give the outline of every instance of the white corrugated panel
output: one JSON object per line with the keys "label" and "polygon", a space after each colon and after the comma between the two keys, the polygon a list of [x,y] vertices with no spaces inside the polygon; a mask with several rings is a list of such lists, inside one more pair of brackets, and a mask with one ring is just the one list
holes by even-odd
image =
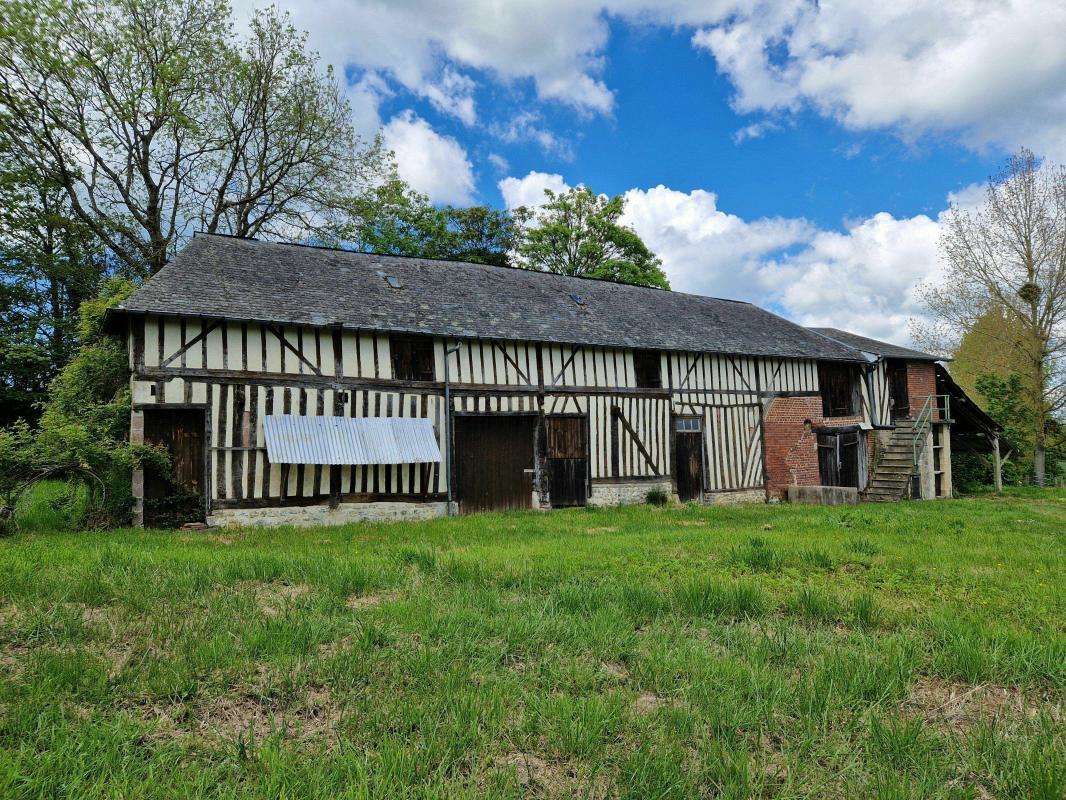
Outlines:
{"label": "white corrugated panel", "polygon": [[358,418],[280,415],[263,418],[268,458],[271,463],[341,465],[418,463],[441,462],[441,455],[431,421],[423,418]]}

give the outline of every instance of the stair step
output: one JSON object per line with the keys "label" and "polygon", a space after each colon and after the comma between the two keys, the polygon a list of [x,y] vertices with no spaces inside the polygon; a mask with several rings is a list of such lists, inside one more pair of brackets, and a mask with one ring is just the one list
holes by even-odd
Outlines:
{"label": "stair step", "polygon": [[909,478],[903,477],[897,480],[887,478],[878,476],[871,480],[869,485],[871,489],[881,489],[893,491],[899,490],[906,486]]}

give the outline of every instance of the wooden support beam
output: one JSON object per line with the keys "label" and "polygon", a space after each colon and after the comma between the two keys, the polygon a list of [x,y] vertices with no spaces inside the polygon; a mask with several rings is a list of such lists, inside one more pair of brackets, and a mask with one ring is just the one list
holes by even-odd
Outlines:
{"label": "wooden support beam", "polygon": [[[195,336],[181,347],[174,353],[160,363],[158,368],[163,368],[167,367],[186,353],[194,346],[198,344],[203,340],[213,331],[217,329],[222,325],[222,321],[216,321],[202,329],[200,333]],[[143,346],[142,348],[142,364],[143,362]]]}
{"label": "wooden support beam", "polygon": [[516,372],[518,377],[522,383],[529,384],[530,380],[528,376],[525,372],[506,350],[504,346],[499,341],[493,340],[493,346],[501,352],[507,363],[511,365]]}
{"label": "wooden support beam", "polygon": [[732,356],[727,356],[727,361],[740,379],[744,387],[746,387],[748,391],[753,391],[750,384],[736,363]]}
{"label": "wooden support beam", "polygon": [[558,373],[552,378],[552,386],[556,386],[563,377],[564,377],[566,369],[572,364],[577,354],[582,351],[583,347],[577,346],[572,349],[572,350],[570,355],[562,365]]}
{"label": "wooden support beam", "polygon": [[678,391],[684,390],[688,385],[691,376],[697,365],[699,364],[703,357],[701,354],[696,354],[678,387]]}
{"label": "wooden support beam", "polygon": [[993,474],[995,490],[998,494],[1003,491],[1002,474],[1002,461],[1000,451],[999,435],[992,435],[990,438],[992,446],[993,466]]}
{"label": "wooden support beam", "polygon": [[645,460],[655,476],[660,475],[657,465],[649,452],[618,406],[612,406],[611,411],[612,416],[628,434],[632,439],[639,452]]}
{"label": "wooden support beam", "polygon": [[273,325],[266,325],[265,329],[271,332],[281,343],[284,347],[290,351],[305,365],[309,368],[314,375],[321,377],[321,372],[319,368],[305,357],[302,352],[291,344],[284,335],[284,332]]}

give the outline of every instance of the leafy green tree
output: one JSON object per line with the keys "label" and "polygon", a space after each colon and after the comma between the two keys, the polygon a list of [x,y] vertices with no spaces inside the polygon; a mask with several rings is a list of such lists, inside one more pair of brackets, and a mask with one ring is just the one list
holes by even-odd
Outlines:
{"label": "leafy green tree", "polygon": [[128,431],[131,407],[128,377],[128,355],[122,340],[107,333],[104,328],[105,312],[133,292],[134,284],[127,279],[113,278],[105,282],[98,296],[82,303],[78,320],[79,349],[71,360],[53,380],[38,431],[32,432],[22,420],[0,431],[0,521],[10,524],[19,495],[36,481],[47,478],[65,478],[71,483],[70,499],[86,495],[86,502],[76,508],[79,525],[97,527],[126,524],[131,507],[130,472],[135,466],[149,464],[166,474],[169,464],[166,454],[154,446],[128,444]]}
{"label": "leafy green tree", "polygon": [[304,39],[274,7],[256,13],[246,37],[236,36],[227,0],[0,0],[0,123],[21,156],[42,174],[54,175],[66,195],[73,215],[88,227],[103,246],[133,274],[150,275],[162,267],[194,225],[240,236],[264,235],[291,239],[336,237],[355,195],[384,175],[388,162],[378,140],[367,146],[356,134],[348,102],[332,73],[320,74],[316,55],[307,51]]}
{"label": "leafy green tree", "polygon": [[534,212],[519,212],[525,225],[517,247],[518,263],[523,267],[566,275],[607,279],[627,283],[669,289],[669,282],[662,268],[662,263],[634,231],[619,222],[624,210],[624,201],[620,195],[612,198],[596,194],[586,187],[580,186],[563,193],[546,190],[547,202]]}
{"label": "leafy green tree", "polygon": [[94,293],[100,278],[108,267],[97,241],[83,224],[72,218],[66,196],[52,176],[43,175],[21,160],[0,140],[0,427],[20,418],[35,420],[49,382],[77,348],[76,325],[79,304]]}
{"label": "leafy green tree", "polygon": [[359,220],[350,235],[358,248],[367,252],[418,257],[460,260],[507,266],[509,253],[514,247],[518,232],[518,223],[508,212],[477,206],[469,208],[434,207],[425,195],[413,190],[398,178],[394,177],[357,201],[355,217]]}

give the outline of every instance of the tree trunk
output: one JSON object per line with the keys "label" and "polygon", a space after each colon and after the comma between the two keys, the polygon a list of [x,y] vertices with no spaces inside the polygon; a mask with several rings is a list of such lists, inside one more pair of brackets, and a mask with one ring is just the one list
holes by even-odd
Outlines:
{"label": "tree trunk", "polygon": [[1042,429],[1037,432],[1034,448],[1034,479],[1036,484],[1041,487],[1045,485],[1045,435]]}

